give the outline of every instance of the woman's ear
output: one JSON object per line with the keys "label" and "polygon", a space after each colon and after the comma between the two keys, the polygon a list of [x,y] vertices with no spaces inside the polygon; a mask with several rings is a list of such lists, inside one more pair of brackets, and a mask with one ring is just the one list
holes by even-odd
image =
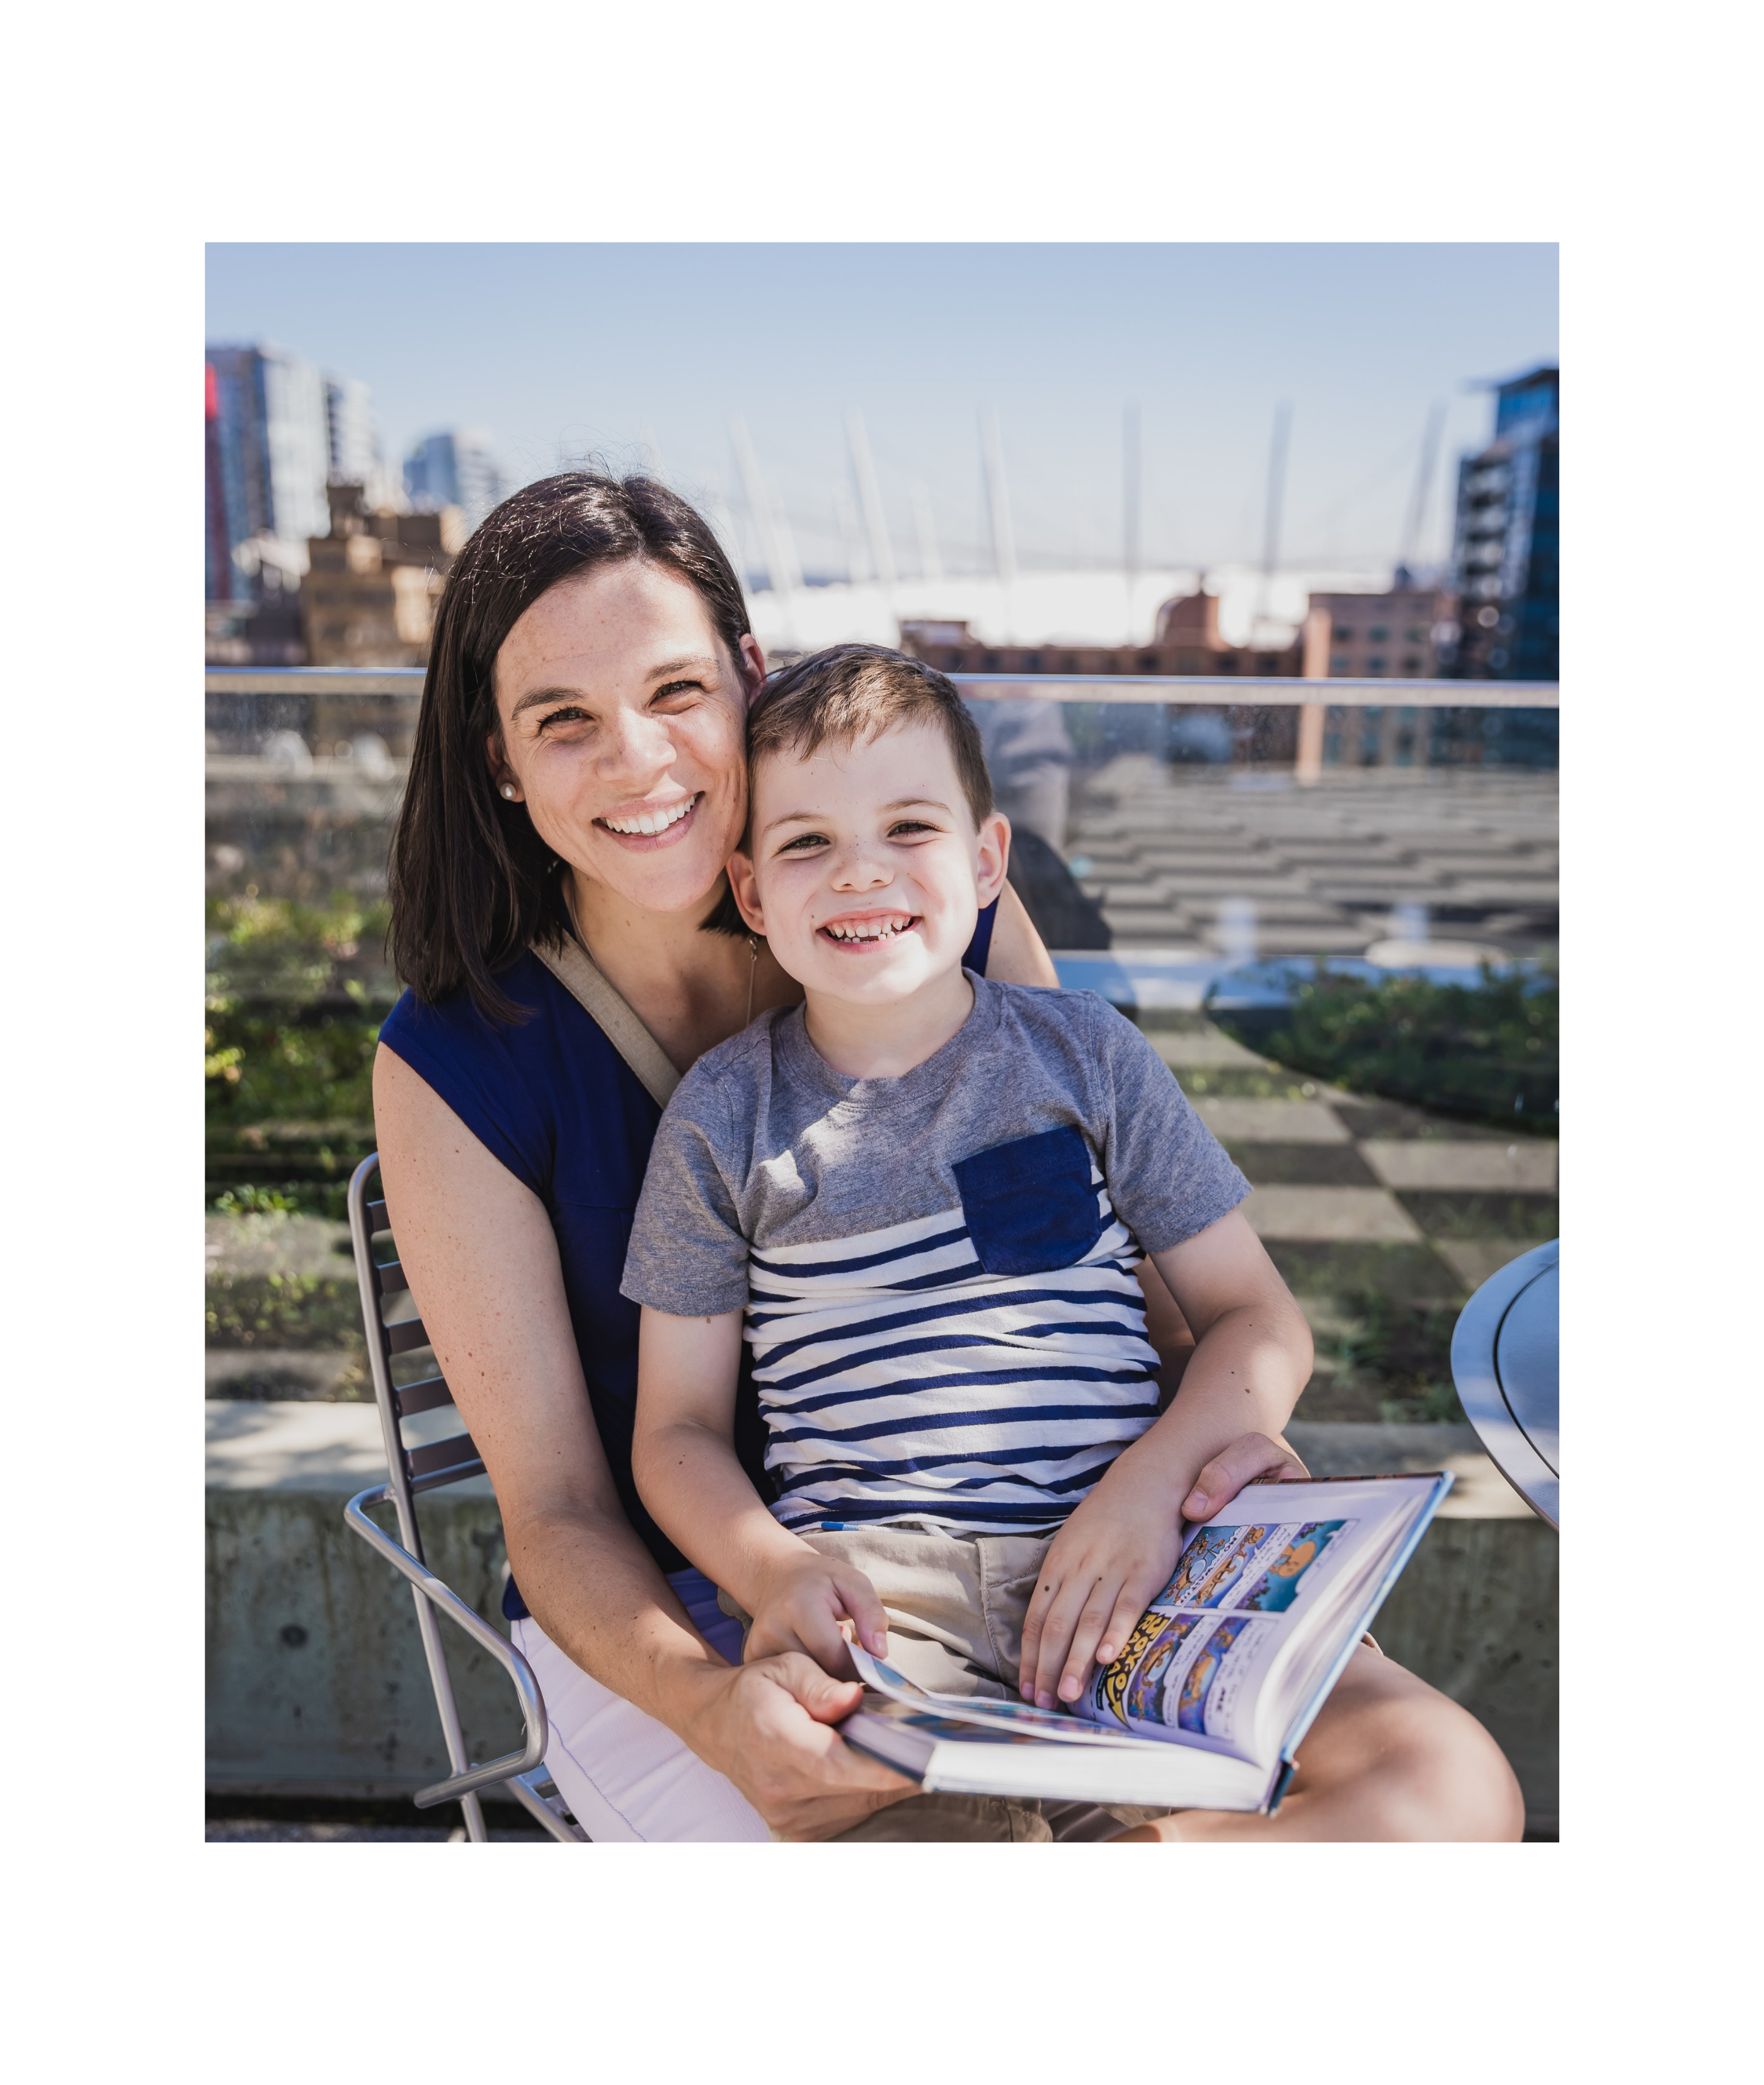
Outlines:
{"label": "woman's ear", "polygon": [[982,822],[979,830],[977,853],[977,890],[980,905],[983,908],[997,899],[1007,879],[1011,835],[1009,820],[1002,813],[995,811]]}
{"label": "woman's ear", "polygon": [[742,918],[753,932],[763,936],[766,932],[753,862],[747,854],[738,850],[729,860],[727,868],[731,891]]}
{"label": "woman's ear", "polygon": [[764,652],[756,639],[749,634],[743,635],[740,641],[740,664],[745,688],[745,707],[750,709],[762,689],[767,674]]}
{"label": "woman's ear", "polygon": [[511,796],[511,800],[518,796],[518,784],[507,765],[503,741],[499,730],[489,734],[485,741],[485,754],[493,781],[500,793]]}

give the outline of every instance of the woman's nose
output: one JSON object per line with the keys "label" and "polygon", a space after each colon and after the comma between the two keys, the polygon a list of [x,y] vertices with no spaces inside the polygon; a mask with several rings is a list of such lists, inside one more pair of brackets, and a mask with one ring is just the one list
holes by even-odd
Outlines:
{"label": "woman's nose", "polygon": [[665,721],[622,708],[615,712],[600,764],[607,778],[632,786],[646,786],[667,771],[675,762],[676,747]]}

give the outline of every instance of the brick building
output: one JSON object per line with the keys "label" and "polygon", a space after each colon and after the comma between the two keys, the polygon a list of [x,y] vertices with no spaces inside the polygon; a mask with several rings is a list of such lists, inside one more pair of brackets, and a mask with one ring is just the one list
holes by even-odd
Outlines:
{"label": "brick building", "polygon": [[1440,647],[1453,635],[1452,597],[1437,589],[1417,588],[1407,583],[1407,574],[1399,569],[1397,585],[1383,594],[1312,594],[1308,597],[1310,612],[1325,611],[1329,618],[1328,653],[1329,675],[1338,677],[1434,678],[1441,673]]}
{"label": "brick building", "polygon": [[329,486],[330,533],[308,541],[309,569],[300,591],[307,663],[313,667],[362,668],[425,665],[436,605],[447,569],[465,539],[462,518],[456,507],[429,513],[405,514],[368,510],[358,483]]}
{"label": "brick building", "polygon": [[1281,649],[1230,645],[1219,634],[1218,598],[1202,592],[1165,602],[1160,608],[1149,643],[1105,646],[1046,643],[1033,645],[986,645],[973,636],[965,622],[908,621],[901,625],[901,649],[946,672],[971,673],[1296,676],[1303,668],[1302,635]]}

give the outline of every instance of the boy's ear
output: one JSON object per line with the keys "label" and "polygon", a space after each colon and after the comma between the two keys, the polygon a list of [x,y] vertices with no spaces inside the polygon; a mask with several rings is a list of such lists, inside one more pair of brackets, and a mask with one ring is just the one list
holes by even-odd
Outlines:
{"label": "boy's ear", "polygon": [[977,842],[977,894],[982,909],[997,899],[1007,879],[1011,836],[1010,822],[1003,813],[994,811],[980,825]]}
{"label": "boy's ear", "polygon": [[765,930],[753,862],[747,854],[739,850],[731,856],[726,868],[731,890],[741,917],[753,932],[764,936]]}

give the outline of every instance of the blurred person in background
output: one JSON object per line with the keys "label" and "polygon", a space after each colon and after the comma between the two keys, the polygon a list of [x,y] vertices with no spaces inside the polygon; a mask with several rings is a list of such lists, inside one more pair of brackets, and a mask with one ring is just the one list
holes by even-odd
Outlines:
{"label": "blurred person in background", "polygon": [[998,807],[1011,822],[1011,880],[1043,941],[1049,949],[1077,950],[1109,948],[1112,937],[1098,902],[1089,898],[1066,867],[1065,855],[1073,753],[1062,703],[1043,697],[1008,696],[973,700],[968,706],[979,730]]}

